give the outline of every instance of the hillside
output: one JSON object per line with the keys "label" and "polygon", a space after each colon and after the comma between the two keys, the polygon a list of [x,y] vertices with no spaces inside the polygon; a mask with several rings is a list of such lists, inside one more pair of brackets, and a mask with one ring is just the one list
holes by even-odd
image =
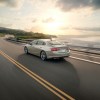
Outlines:
{"label": "hillside", "polygon": [[27,32],[23,30],[13,29],[8,28],[0,27],[0,34],[4,35],[8,34],[13,35],[17,38],[20,39],[27,39],[32,38],[30,39],[35,38],[46,38],[57,37],[54,35],[47,35],[42,33],[38,33],[37,31],[37,33],[31,32]]}

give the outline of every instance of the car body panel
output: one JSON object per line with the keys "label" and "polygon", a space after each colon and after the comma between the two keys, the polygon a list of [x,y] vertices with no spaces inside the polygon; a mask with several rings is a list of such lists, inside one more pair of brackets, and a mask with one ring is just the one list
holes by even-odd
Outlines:
{"label": "car body panel", "polygon": [[[67,46],[63,44],[57,45],[48,45],[47,41],[44,39],[40,40],[42,39],[38,39],[36,44],[34,44],[34,41],[32,45],[28,44],[25,45],[25,47],[27,47],[29,53],[39,56],[40,56],[41,51],[45,51],[46,54],[48,59],[51,58],[57,58],[66,57],[70,56],[70,51]],[[57,51],[51,51],[51,48],[59,48],[59,50]],[[44,44],[42,44],[43,41]],[[49,39],[48,41],[50,41]]]}

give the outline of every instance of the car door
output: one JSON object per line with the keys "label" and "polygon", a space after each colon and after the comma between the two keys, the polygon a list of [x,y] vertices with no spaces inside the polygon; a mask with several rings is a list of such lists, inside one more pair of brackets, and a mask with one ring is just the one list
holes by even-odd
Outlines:
{"label": "car door", "polygon": [[36,55],[36,50],[37,40],[35,40],[31,42],[31,44],[28,49],[30,53]]}
{"label": "car door", "polygon": [[36,55],[40,56],[40,53],[43,49],[45,45],[45,42],[41,40],[39,40],[36,45]]}

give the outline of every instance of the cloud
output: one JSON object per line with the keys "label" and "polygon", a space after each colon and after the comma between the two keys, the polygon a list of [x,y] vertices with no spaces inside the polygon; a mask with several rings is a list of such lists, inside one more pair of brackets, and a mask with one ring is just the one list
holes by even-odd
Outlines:
{"label": "cloud", "polygon": [[60,30],[65,30],[72,29],[70,27],[61,27]]}
{"label": "cloud", "polygon": [[100,9],[100,0],[57,0],[56,2],[56,6],[59,7],[64,11],[68,11],[76,9],[89,7],[95,10],[96,9]]}
{"label": "cloud", "polygon": [[33,19],[32,22],[33,23],[37,22],[37,19]]}
{"label": "cloud", "polygon": [[86,31],[99,32],[100,31],[100,27],[85,27],[79,28],[81,27],[77,28],[79,27],[75,28],[73,28],[73,29],[81,31]]}
{"label": "cloud", "polygon": [[41,21],[44,23],[49,23],[54,22],[54,19],[52,18],[48,18],[46,19]]}
{"label": "cloud", "polygon": [[12,27],[12,24],[0,23],[0,27]]}
{"label": "cloud", "polygon": [[43,28],[44,27],[37,25],[32,27],[28,30],[35,32],[43,32]]}
{"label": "cloud", "polygon": [[18,8],[16,7],[22,6],[24,0],[0,0],[0,6],[5,6],[13,8]]}

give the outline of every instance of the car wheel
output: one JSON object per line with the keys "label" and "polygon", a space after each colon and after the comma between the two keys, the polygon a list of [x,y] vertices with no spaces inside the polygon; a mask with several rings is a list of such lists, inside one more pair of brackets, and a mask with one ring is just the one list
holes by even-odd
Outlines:
{"label": "car wheel", "polygon": [[62,57],[58,59],[63,60],[64,60],[64,57]]}
{"label": "car wheel", "polygon": [[24,51],[27,55],[28,54],[28,50],[27,47],[24,47]]}
{"label": "car wheel", "polygon": [[40,54],[40,58],[44,61],[47,59],[47,55],[46,55],[45,51],[42,51]]}

